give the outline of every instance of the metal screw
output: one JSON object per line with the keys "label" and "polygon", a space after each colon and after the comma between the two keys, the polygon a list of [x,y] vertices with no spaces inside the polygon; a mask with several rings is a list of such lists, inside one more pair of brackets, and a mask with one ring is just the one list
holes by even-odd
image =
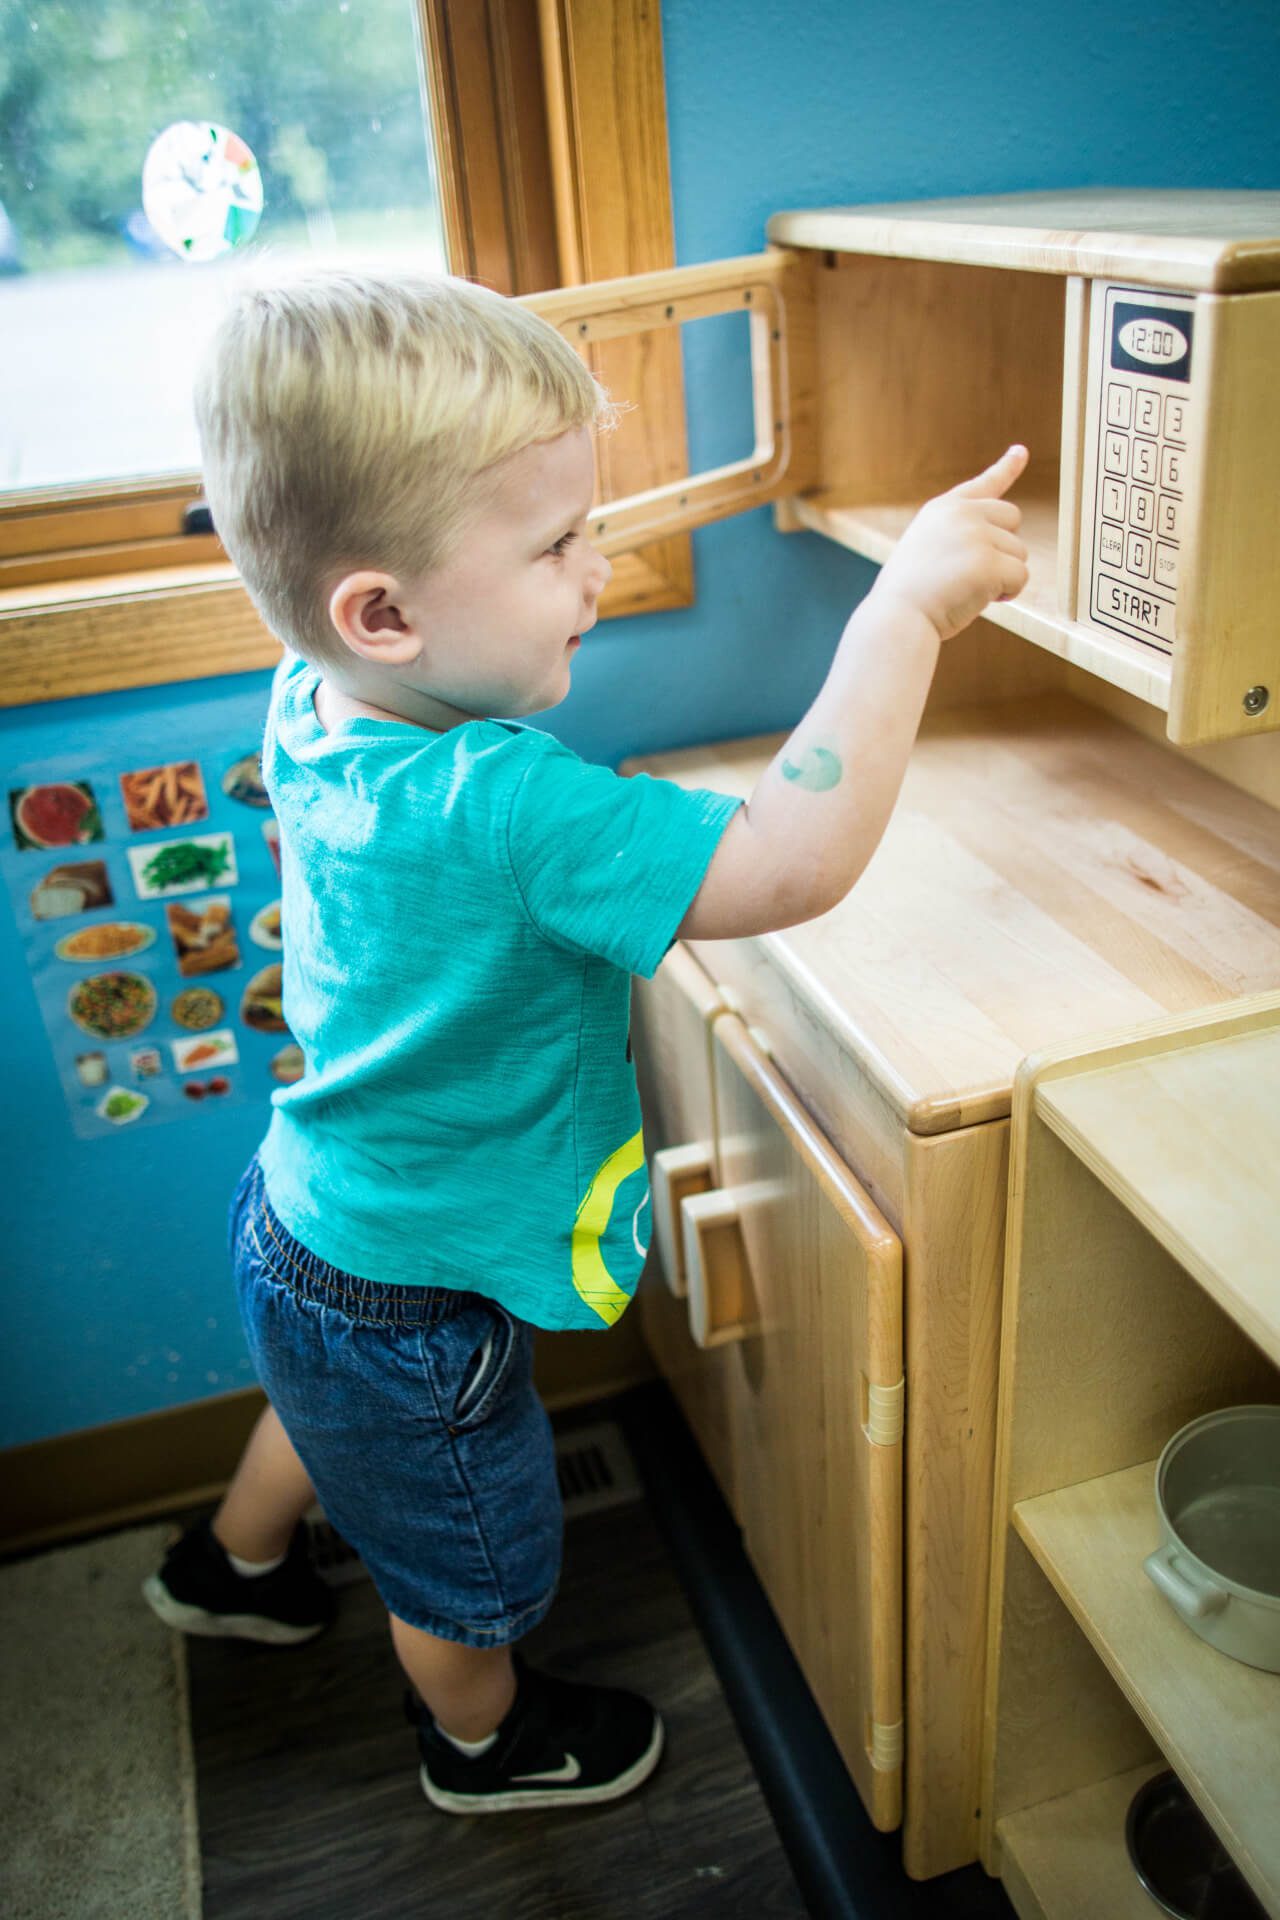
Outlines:
{"label": "metal screw", "polygon": [[752,300],[752,292],[748,290],[743,294],[744,303],[750,304]]}
{"label": "metal screw", "polygon": [[1255,685],[1247,690],[1242,701],[1244,712],[1251,717],[1261,714],[1269,704],[1270,696],[1269,689],[1263,685]]}
{"label": "metal screw", "polygon": [[674,308],[671,304],[665,307],[665,318],[672,319],[674,312]]}
{"label": "metal screw", "polygon": [[580,336],[585,336],[589,330],[588,323],[583,322],[579,324],[579,332]]}
{"label": "metal screw", "polygon": [[606,523],[601,522],[597,524],[596,531],[597,536],[604,535],[606,528]]}
{"label": "metal screw", "polygon": [[687,505],[687,495],[685,495],[680,497],[679,502],[679,506],[682,508]]}

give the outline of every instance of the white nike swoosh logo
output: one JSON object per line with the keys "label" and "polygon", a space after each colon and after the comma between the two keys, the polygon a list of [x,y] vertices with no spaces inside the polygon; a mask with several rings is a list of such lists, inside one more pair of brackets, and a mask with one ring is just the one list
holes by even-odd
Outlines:
{"label": "white nike swoosh logo", "polygon": [[510,1777],[513,1782],[572,1782],[580,1777],[581,1767],[577,1758],[570,1754],[562,1767],[553,1770]]}

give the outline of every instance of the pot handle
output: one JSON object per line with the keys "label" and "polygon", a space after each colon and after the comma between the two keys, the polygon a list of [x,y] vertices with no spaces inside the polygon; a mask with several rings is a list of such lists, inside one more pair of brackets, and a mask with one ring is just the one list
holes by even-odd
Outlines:
{"label": "pot handle", "polygon": [[1146,1573],[1156,1587],[1182,1617],[1189,1622],[1201,1620],[1225,1608],[1229,1596],[1224,1590],[1206,1580],[1179,1555],[1175,1546],[1167,1543],[1145,1558],[1144,1565]]}

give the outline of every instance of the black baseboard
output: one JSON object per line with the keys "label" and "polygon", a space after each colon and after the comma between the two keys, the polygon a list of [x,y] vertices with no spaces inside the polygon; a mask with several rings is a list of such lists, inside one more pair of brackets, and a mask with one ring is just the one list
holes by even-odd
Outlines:
{"label": "black baseboard", "polygon": [[804,1899],[814,1920],[1017,1920],[1002,1888],[975,1865],[927,1882],[912,1882],[902,1869],[900,1834],[875,1831],[743,1548],[741,1535],[667,1386],[658,1382],[632,1390],[609,1403],[609,1412],[623,1428],[651,1505],[672,1556]]}

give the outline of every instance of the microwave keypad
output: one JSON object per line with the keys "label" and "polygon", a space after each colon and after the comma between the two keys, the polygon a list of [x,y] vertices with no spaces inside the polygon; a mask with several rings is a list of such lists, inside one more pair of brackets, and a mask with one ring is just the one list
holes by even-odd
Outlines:
{"label": "microwave keypad", "polygon": [[1168,651],[1173,643],[1187,463],[1193,300],[1109,286],[1106,308],[1093,538],[1091,615],[1095,620]]}

